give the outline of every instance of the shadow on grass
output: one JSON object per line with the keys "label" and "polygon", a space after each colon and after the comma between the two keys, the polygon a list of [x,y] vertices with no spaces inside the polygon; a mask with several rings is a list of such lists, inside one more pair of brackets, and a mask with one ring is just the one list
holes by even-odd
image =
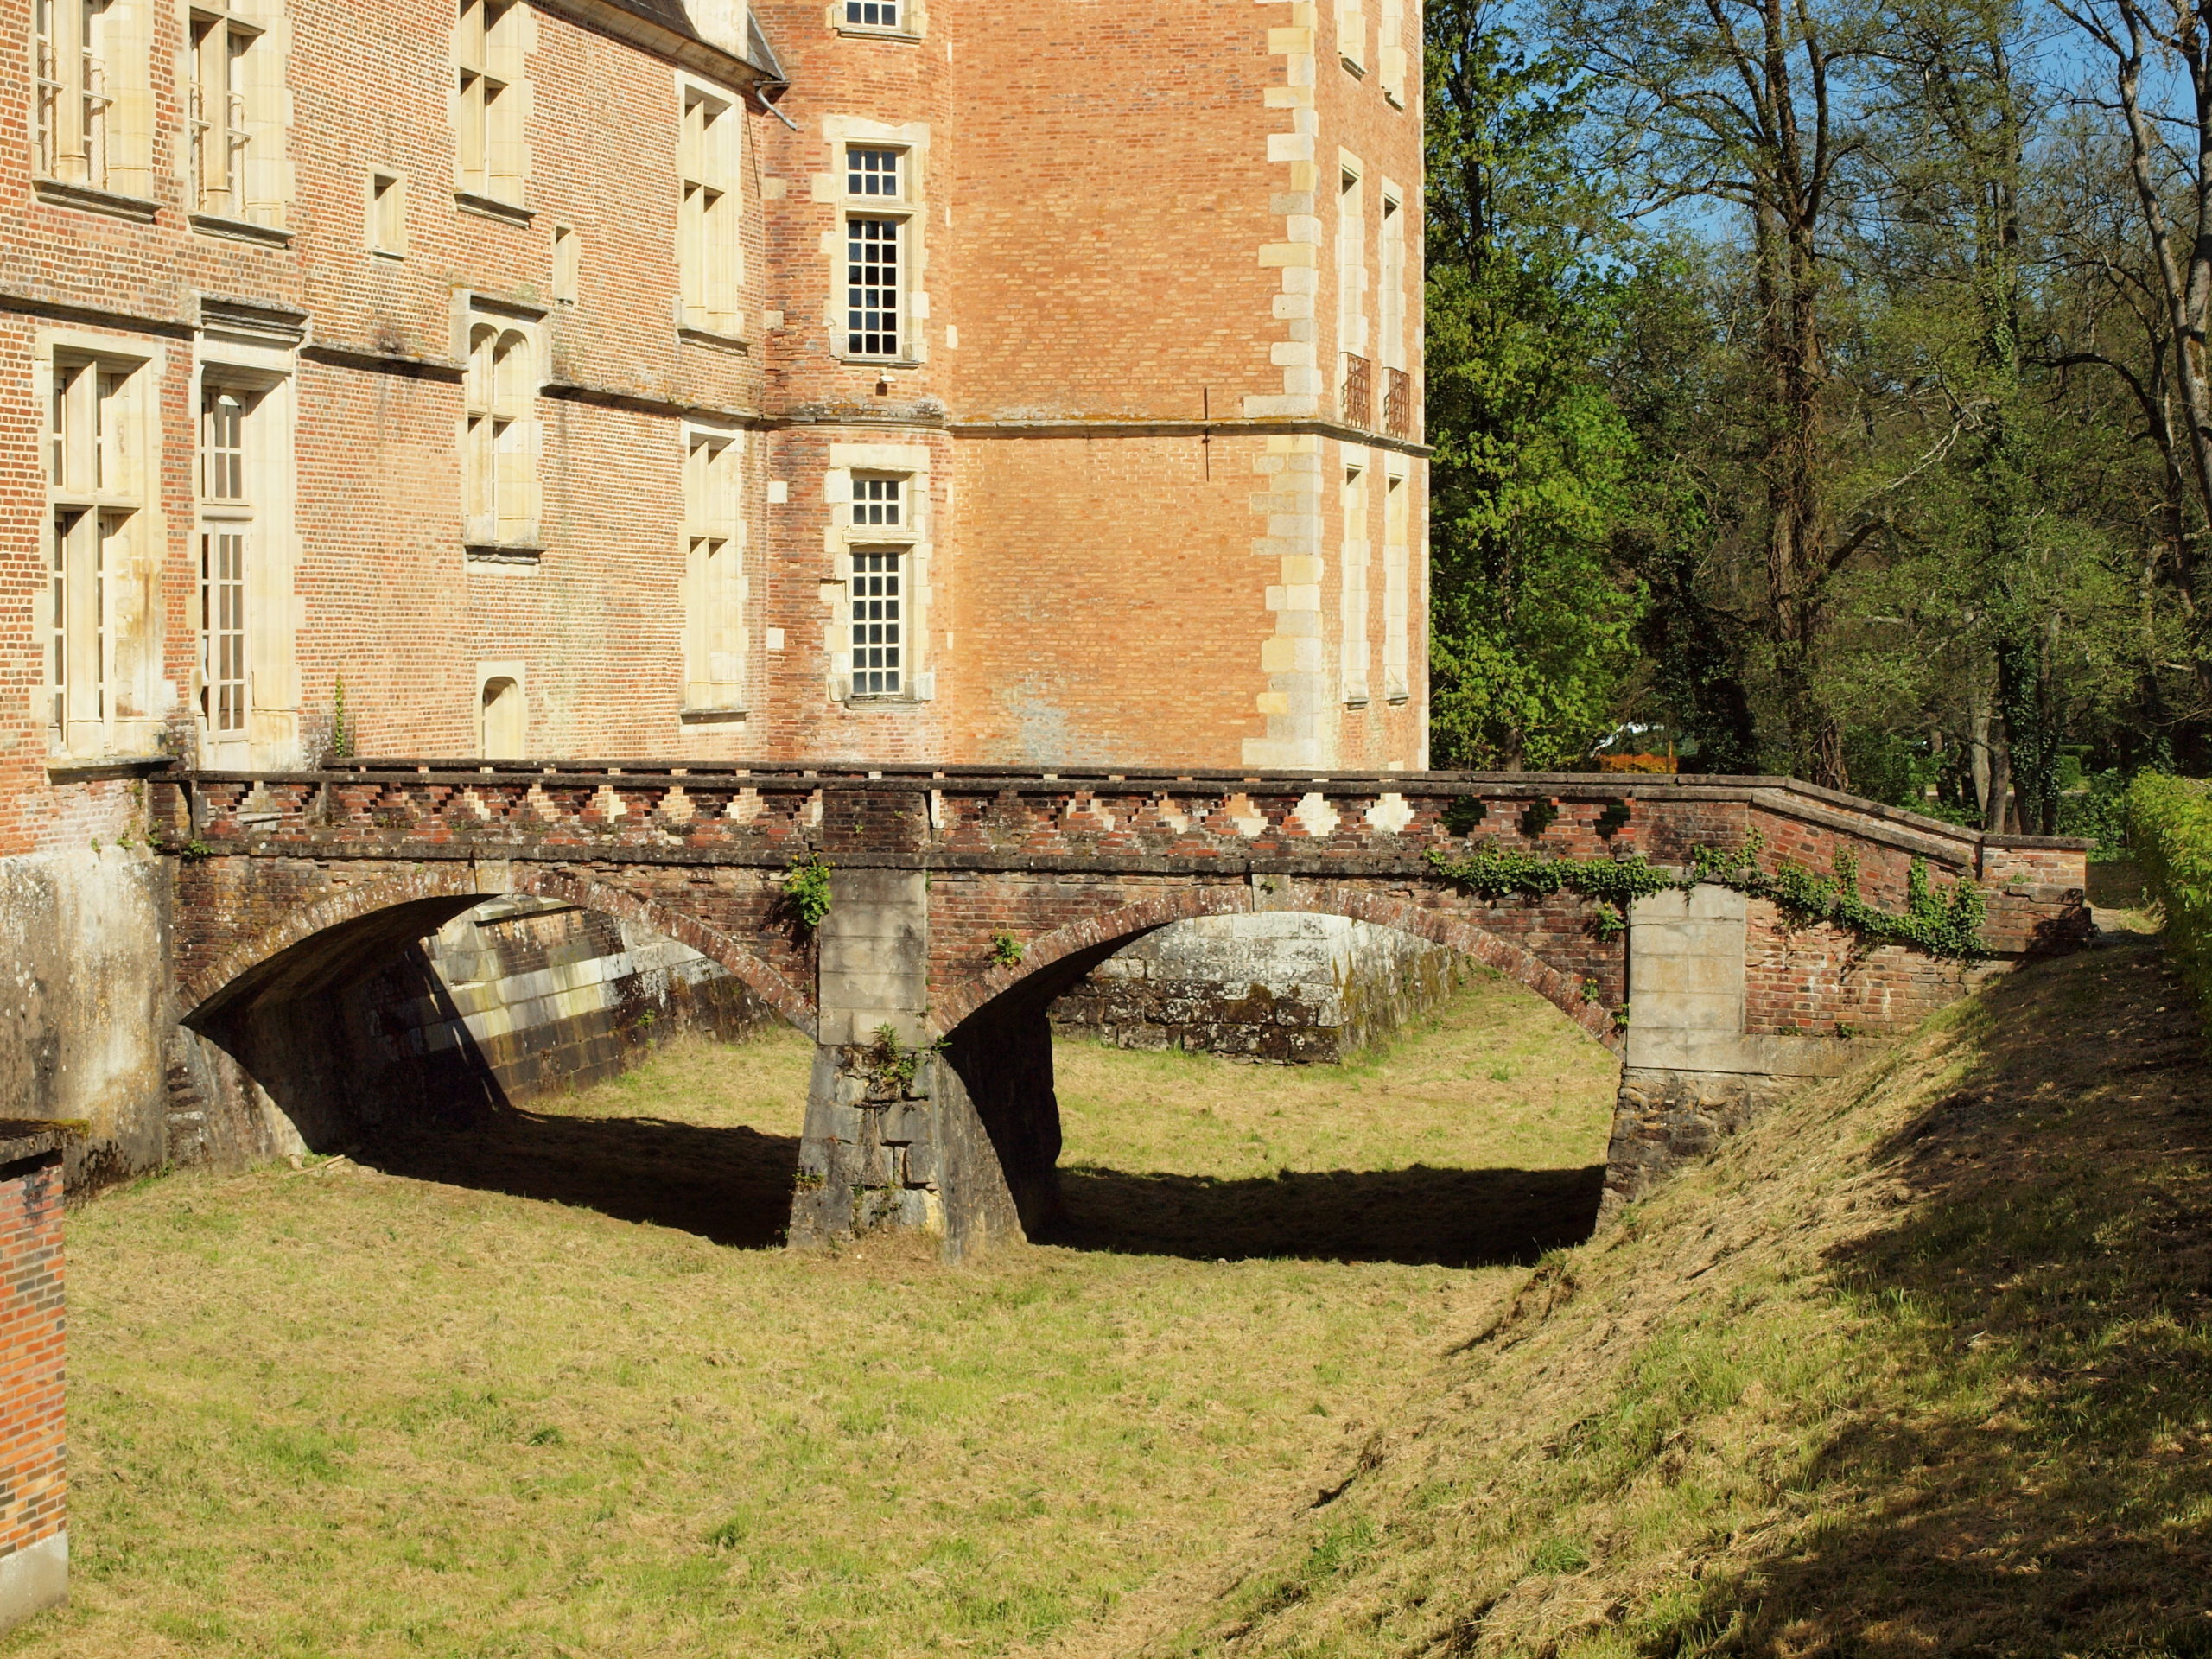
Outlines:
{"label": "shadow on grass", "polygon": [[1087,1166],[1065,1169],[1060,1179],[1065,1219],[1044,1241],[1083,1249],[1212,1260],[1282,1257],[1469,1267],[1532,1262],[1547,1249],[1583,1242],[1593,1230],[1603,1188],[1604,1167],[1547,1171],[1439,1169],[1420,1166],[1379,1172],[1287,1173],[1273,1179],[1226,1180],[1192,1175],[1139,1174]]}
{"label": "shadow on grass", "polygon": [[[2019,976],[1988,993],[1989,1023],[1972,1071],[1876,1155],[1910,1195],[1895,1225],[1831,1257],[1836,1287],[1900,1372],[1816,1458],[1804,1484],[1820,1520],[1789,1548],[1707,1596],[1707,1630],[1735,1624],[1724,1650],[1744,1653],[2212,1656],[2212,1071],[2201,1026],[2153,943],[2109,945]],[[1681,1649],[1676,1632],[1643,1649],[1671,1655]]]}
{"label": "shadow on grass", "polygon": [[751,1128],[700,1126],[653,1118],[587,1118],[538,1114],[507,1105],[477,1109],[465,1125],[397,1128],[376,1135],[353,1154],[357,1161],[391,1174],[588,1208],[612,1217],[686,1230],[722,1245],[754,1249],[780,1245],[788,1224],[799,1145],[798,1138],[762,1134]]}
{"label": "shadow on grass", "polygon": [[[1041,1241],[1079,1249],[1216,1259],[1284,1257],[1469,1266],[1532,1262],[1545,1250],[1590,1236],[1602,1190],[1602,1167],[1563,1171],[1412,1169],[1371,1173],[1295,1173],[1275,1179],[1228,1180],[1082,1167],[1062,1172],[1066,1221]],[[583,1207],[618,1218],[680,1229],[728,1246],[756,1249],[781,1244],[787,1226],[799,1147],[796,1138],[651,1118],[576,1118],[499,1105],[478,1109],[464,1125],[408,1128],[381,1134],[354,1152],[356,1160],[391,1174]]]}

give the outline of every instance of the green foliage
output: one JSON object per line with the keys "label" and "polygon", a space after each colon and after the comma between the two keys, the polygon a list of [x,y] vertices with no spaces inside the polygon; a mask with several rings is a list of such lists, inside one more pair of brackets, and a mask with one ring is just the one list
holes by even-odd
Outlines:
{"label": "green foliage", "polygon": [[911,1087],[925,1059],[945,1048],[944,1040],[920,1048],[906,1049],[900,1045],[896,1029],[887,1023],[877,1027],[871,1034],[874,1039],[866,1057],[870,1073],[880,1082],[894,1085],[902,1091]]}
{"label": "green foliage", "polygon": [[810,854],[797,858],[784,880],[783,891],[786,906],[801,925],[810,931],[817,928],[831,908],[830,866],[817,855]]}
{"label": "green foliage", "polygon": [[1018,966],[1023,960],[1026,951],[1024,944],[1010,933],[1002,931],[995,932],[991,938],[990,960],[995,966],[1006,967]]}
{"label": "green foliage", "polygon": [[1440,765],[1547,768],[1580,759],[1611,728],[1619,687],[1632,662],[1637,590],[1612,570],[1608,535],[1624,502],[1636,446],[1594,366],[1613,330],[1620,283],[1595,238],[1615,221],[1577,149],[1586,115],[1573,66],[1554,55],[1529,54],[1479,0],[1443,0],[1427,10],[1429,219],[1427,362],[1433,575],[1431,741]]}
{"label": "green foliage", "polygon": [[353,753],[353,735],[348,715],[344,681],[340,676],[334,682],[332,721],[329,745],[330,754],[334,760],[351,759]]}
{"label": "green foliage", "polygon": [[1770,872],[1758,862],[1763,842],[1755,831],[1737,849],[1694,848],[1689,872],[1681,875],[1649,864],[1641,855],[1579,860],[1484,846],[1458,858],[1432,849],[1426,860],[1437,873],[1470,893],[1490,899],[1571,892],[1604,903],[1597,925],[1601,937],[1617,938],[1636,899],[1710,883],[1770,900],[1794,925],[1831,925],[1874,943],[1905,944],[1942,959],[1974,961],[1986,953],[1980,934],[1986,907],[1977,883],[1965,878],[1940,891],[1934,887],[1923,861],[1915,859],[1908,874],[1908,906],[1902,916],[1882,911],[1860,899],[1857,861],[1847,849],[1838,849],[1832,874],[1820,875],[1785,859]]}
{"label": "green foliage", "polygon": [[2166,946],[2185,985],[2212,1019],[2212,785],[2159,773],[2139,773],[2126,793],[2123,812],[2128,842],[2164,913]]}

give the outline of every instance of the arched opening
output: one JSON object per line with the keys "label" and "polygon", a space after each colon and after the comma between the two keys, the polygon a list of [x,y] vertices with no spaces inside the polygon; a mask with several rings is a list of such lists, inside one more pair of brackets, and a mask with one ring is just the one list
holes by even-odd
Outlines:
{"label": "arched opening", "polygon": [[[1578,980],[1465,923],[1374,907],[1346,929],[1266,925],[1316,912],[1243,911],[1217,904],[1218,890],[1082,925],[1027,944],[1021,966],[1002,966],[950,997],[944,1055],[990,1138],[1025,1230],[1033,1239],[1086,1248],[1217,1258],[1290,1255],[1478,1265],[1523,1259],[1589,1236],[1599,1209],[1619,1071],[1611,1024]],[[1372,934],[1362,948],[1380,950],[1382,976],[1427,977],[1403,1030],[1356,1007],[1325,1012],[1290,988],[1251,982],[1216,986],[1213,1014],[1243,1021],[1224,1055],[1184,1052],[1209,1013],[1193,990],[1203,966],[1173,936],[1193,916],[1230,945],[1271,936],[1299,942]],[[1135,958],[1147,974],[1167,964],[1181,976],[1166,988],[1146,982],[1136,1002],[1173,1015],[1147,1037],[1053,1016],[1064,1000],[1098,999],[1103,966]],[[1311,1039],[1323,1018],[1336,1018],[1335,1050]],[[1340,1002],[1359,999],[1339,976]],[[1341,958],[1319,966],[1341,976]]]}
{"label": "arched opening", "polygon": [[684,1229],[731,1245],[771,1246],[787,1225],[811,1052],[803,1007],[773,969],[699,937],[675,938],[680,920],[589,889],[478,893],[463,868],[447,890],[393,899],[391,886],[320,910],[245,949],[243,968],[219,968],[189,1014],[172,1084],[172,1156],[229,1162],[291,1153],[342,1154],[385,1173],[513,1193]]}
{"label": "arched opening", "polygon": [[483,681],[480,700],[480,741],[483,757],[493,760],[525,759],[528,745],[527,712],[524,691],[518,676],[499,672]]}

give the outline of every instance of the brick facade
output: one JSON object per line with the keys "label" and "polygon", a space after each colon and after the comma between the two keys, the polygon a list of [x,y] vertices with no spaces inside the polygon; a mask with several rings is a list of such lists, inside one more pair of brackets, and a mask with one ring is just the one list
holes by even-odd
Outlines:
{"label": "brick facade", "polygon": [[66,1588],[67,1540],[66,1519],[65,1325],[60,1137],[42,1127],[0,1122],[0,1630],[60,1601]]}
{"label": "brick facade", "polygon": [[[1336,389],[1348,316],[1402,318],[1390,353],[1419,363],[1420,89],[1382,83],[1382,26],[1418,41],[1417,7],[1338,42],[1334,12],[1301,0],[1107,0],[1071,12],[960,0],[907,0],[896,29],[845,27],[843,0],[761,0],[753,9],[649,0],[526,0],[505,23],[510,186],[467,175],[454,3],[402,0],[365,16],[327,0],[241,0],[262,76],[238,107],[283,119],[238,137],[241,194],[208,212],[187,8],[131,4],[101,26],[108,164],[41,141],[30,0],[1,4],[0,168],[0,855],[133,835],[135,796],[100,787],[97,766],[167,751],[203,766],[311,764],[331,741],[340,700],[355,752],[463,756],[481,749],[486,682],[518,680],[530,753],[711,759],[1419,766],[1423,757],[1422,465],[1416,423],[1348,418]],[[52,725],[53,515],[43,431],[59,361],[123,373],[132,480],[92,583],[99,620],[71,643],[86,712]],[[251,402],[243,726],[219,729],[203,664],[204,396],[236,380]],[[695,429],[735,444],[742,611],[724,632],[729,696],[688,709],[683,458]],[[485,545],[465,478],[472,316],[528,336],[529,545]],[[905,678],[896,696],[857,697],[848,658],[855,471],[904,478]],[[845,172],[855,145],[900,157],[899,347],[864,359],[845,349]],[[710,318],[687,296],[685,104],[700,96],[728,106],[731,290]],[[1364,531],[1338,519],[1347,463],[1403,478],[1403,602],[1386,612],[1384,491],[1370,490]],[[1413,664],[1410,683],[1361,700],[1336,677],[1348,626]],[[1339,156],[1366,170],[1365,225],[1340,224]],[[1384,268],[1384,181],[1408,254]],[[1338,568],[1350,547],[1371,550],[1363,581]],[[394,243],[377,202],[404,203]]]}

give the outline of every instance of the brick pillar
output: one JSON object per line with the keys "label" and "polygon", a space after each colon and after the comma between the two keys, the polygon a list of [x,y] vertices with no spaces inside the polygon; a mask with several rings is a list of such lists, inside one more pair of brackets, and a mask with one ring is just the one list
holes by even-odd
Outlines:
{"label": "brick pillar", "polygon": [[67,1599],[67,1561],[64,1380],[65,1319],[62,1229],[62,1133],[49,1125],[0,1122],[0,1630],[11,1627]]}

